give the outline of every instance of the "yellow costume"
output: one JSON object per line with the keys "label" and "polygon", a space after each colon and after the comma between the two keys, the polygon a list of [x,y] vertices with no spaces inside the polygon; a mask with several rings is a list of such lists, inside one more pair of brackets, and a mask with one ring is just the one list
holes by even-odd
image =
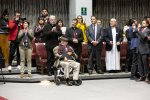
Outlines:
{"label": "yellow costume", "polygon": [[9,47],[8,34],[2,34],[1,32],[0,37],[0,46],[2,50],[3,55],[5,60],[5,65],[8,64],[9,52]]}
{"label": "yellow costume", "polygon": [[83,36],[83,42],[88,42],[86,34],[86,25],[82,23],[79,23],[75,26],[78,28],[82,30]]}

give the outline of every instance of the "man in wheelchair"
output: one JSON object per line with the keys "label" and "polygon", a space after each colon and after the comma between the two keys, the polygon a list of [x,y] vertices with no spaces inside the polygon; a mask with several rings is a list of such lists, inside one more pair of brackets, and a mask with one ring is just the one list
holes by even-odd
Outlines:
{"label": "man in wheelchair", "polygon": [[[63,37],[60,37],[60,42],[61,40],[60,44],[53,49],[54,55],[56,60],[54,64],[54,67],[58,68],[60,65],[63,69],[64,67],[64,77],[66,81],[66,85],[71,86],[73,85],[78,86],[82,83],[79,82],[79,75],[80,67],[80,63],[76,62],[75,58],[76,60],[78,57],[76,53],[74,51],[72,47],[68,45],[68,40],[65,36],[61,36]],[[73,71],[73,81],[72,83],[69,79],[69,75],[70,71],[71,67]]]}

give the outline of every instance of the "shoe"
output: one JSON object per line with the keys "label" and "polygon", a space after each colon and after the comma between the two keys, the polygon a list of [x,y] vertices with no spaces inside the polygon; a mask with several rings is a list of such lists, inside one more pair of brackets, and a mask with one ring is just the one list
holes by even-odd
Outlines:
{"label": "shoe", "polygon": [[77,80],[73,80],[73,83],[72,84],[76,86],[80,86],[80,85]]}
{"label": "shoe", "polygon": [[66,80],[66,85],[68,86],[72,86],[73,85],[70,81],[68,77]]}
{"label": "shoe", "polygon": [[52,76],[52,73],[50,72],[48,72],[48,76]]}
{"label": "shoe", "polygon": [[28,73],[28,77],[31,78],[32,76],[31,72],[29,75]]}
{"label": "shoe", "polygon": [[145,82],[149,83],[147,82],[149,82],[149,78],[147,78],[149,77],[145,78]]}
{"label": "shoe", "polygon": [[12,66],[8,66],[8,71],[11,72],[12,68]]}
{"label": "shoe", "polygon": [[24,77],[24,73],[21,73],[20,76],[20,78],[23,78]]}
{"label": "shoe", "polygon": [[19,66],[18,64],[17,69],[19,69],[20,71],[21,67],[20,64]]}
{"label": "shoe", "polygon": [[125,73],[128,73],[129,72],[128,69],[125,69]]}
{"label": "shoe", "polygon": [[103,70],[97,70],[97,74],[103,74],[105,73],[101,71]]}
{"label": "shoe", "polygon": [[137,80],[140,81],[145,81],[145,77],[141,77]]}
{"label": "shoe", "polygon": [[92,70],[88,70],[88,73],[91,74],[92,74]]}
{"label": "shoe", "polygon": [[131,75],[130,80],[137,80],[139,79],[135,76],[132,76]]}

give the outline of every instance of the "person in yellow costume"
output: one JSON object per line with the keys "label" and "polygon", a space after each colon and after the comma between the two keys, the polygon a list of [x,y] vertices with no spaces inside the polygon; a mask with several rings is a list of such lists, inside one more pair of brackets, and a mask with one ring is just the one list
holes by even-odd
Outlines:
{"label": "person in yellow costume", "polygon": [[78,23],[77,23],[76,27],[82,30],[83,36],[83,42],[86,43],[88,42],[86,34],[86,23],[83,23],[83,17],[80,15],[78,15],[77,18]]}
{"label": "person in yellow costume", "polygon": [[2,51],[5,61],[5,67],[7,67],[9,54],[9,42],[8,39],[9,29],[8,20],[9,22],[8,17],[9,14],[7,9],[5,9],[2,13],[0,19],[0,47]]}

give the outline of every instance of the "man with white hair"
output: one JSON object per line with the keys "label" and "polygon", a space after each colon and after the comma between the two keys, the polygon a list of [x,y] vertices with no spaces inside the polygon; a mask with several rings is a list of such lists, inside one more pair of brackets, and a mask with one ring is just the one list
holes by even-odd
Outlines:
{"label": "man with white hair", "polygon": [[116,26],[117,22],[115,18],[111,18],[113,19],[110,19],[110,25],[109,27],[105,29],[104,37],[106,42],[106,70],[112,72],[113,70],[113,72],[115,71],[116,73],[116,70],[120,70],[120,45],[123,38],[122,37],[122,31],[117,27]]}
{"label": "man with white hair", "polygon": [[43,34],[45,38],[45,43],[46,43],[45,47],[46,45],[47,55],[47,65],[46,63],[47,71],[48,75],[51,76],[52,74],[52,66],[54,61],[53,48],[59,44],[58,38],[62,35],[62,33],[60,27],[56,25],[56,17],[53,15],[52,14],[49,18],[49,22],[44,26],[43,30]]}

